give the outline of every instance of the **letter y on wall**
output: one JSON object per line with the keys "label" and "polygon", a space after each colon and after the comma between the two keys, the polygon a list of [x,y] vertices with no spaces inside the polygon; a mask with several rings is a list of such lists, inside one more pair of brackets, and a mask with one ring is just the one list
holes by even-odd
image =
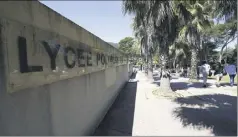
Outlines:
{"label": "letter y on wall", "polygon": [[55,46],[57,47],[51,49],[48,43],[44,41],[42,43],[50,58],[51,69],[54,70],[56,69],[56,57],[60,48],[60,45],[59,44]]}

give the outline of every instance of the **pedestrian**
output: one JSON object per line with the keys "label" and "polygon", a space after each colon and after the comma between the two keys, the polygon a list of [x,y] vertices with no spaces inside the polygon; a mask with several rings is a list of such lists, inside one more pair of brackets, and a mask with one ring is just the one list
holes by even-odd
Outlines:
{"label": "pedestrian", "polygon": [[225,72],[228,73],[228,74],[230,78],[230,86],[233,86],[234,84],[234,79],[236,75],[237,71],[237,69],[235,65],[233,64],[231,60],[228,60],[227,64],[228,63],[225,67]]}
{"label": "pedestrian", "polygon": [[199,71],[200,69],[200,63],[197,63],[197,80],[199,80],[200,76],[199,77],[200,73]]}
{"label": "pedestrian", "polygon": [[187,74],[186,74],[188,78],[190,75],[190,73],[191,67],[192,66],[188,65],[187,70]]}
{"label": "pedestrian", "polygon": [[183,69],[183,74],[186,79],[187,77],[187,69],[188,69],[187,65],[185,65],[185,69]]}
{"label": "pedestrian", "polygon": [[220,87],[220,82],[223,76],[223,70],[224,70],[223,66],[220,62],[216,62],[215,67],[215,71],[214,75],[216,76],[216,86],[219,87]]}
{"label": "pedestrian", "polygon": [[167,76],[170,80],[171,78],[171,69],[170,71],[169,66],[166,66],[165,68],[165,72],[166,78]]}
{"label": "pedestrian", "polygon": [[183,67],[181,67],[180,72],[180,76],[183,76],[183,71],[184,73]]}
{"label": "pedestrian", "polygon": [[203,87],[207,87],[207,78],[210,71],[210,66],[206,61],[202,61],[202,64],[200,72],[202,73],[203,77]]}

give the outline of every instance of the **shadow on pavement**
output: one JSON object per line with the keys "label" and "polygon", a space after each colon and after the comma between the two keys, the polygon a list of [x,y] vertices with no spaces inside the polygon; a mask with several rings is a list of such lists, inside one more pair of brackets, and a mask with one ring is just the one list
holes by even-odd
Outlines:
{"label": "shadow on pavement", "polygon": [[[230,83],[222,83],[219,85],[224,86],[230,86]],[[232,85],[235,86],[237,86],[237,84]]]}
{"label": "shadow on pavement", "polygon": [[[198,128],[211,128],[213,132],[216,136],[236,136],[237,134],[237,98],[238,97],[221,94],[218,94],[214,95],[209,95],[193,96],[185,98],[178,98],[173,101],[182,105],[178,108],[173,111],[173,115],[177,118],[179,118],[184,126],[188,126],[191,125]],[[204,101],[198,100],[198,97],[201,98],[205,99],[207,101]],[[189,107],[185,105],[190,105]],[[195,106],[199,106],[200,107],[195,107]]]}
{"label": "shadow on pavement", "polygon": [[160,80],[160,76],[153,76],[153,80],[155,81],[159,81]]}
{"label": "shadow on pavement", "polygon": [[[217,80],[216,79],[216,78],[211,77],[207,77],[207,79]],[[201,79],[203,78],[198,78]]]}
{"label": "shadow on pavement", "polygon": [[[187,82],[175,82],[171,81],[170,84],[173,91],[182,90],[188,89],[191,88],[200,88],[204,89],[203,84],[202,82],[194,82],[191,84],[190,84]],[[158,85],[159,87],[160,85],[160,81],[154,81],[153,83]],[[207,88],[211,87],[213,85],[209,83],[207,84]]]}
{"label": "shadow on pavement", "polygon": [[131,79],[135,79],[136,77],[137,71],[136,73],[132,73],[131,77],[129,78]]}
{"label": "shadow on pavement", "polygon": [[[109,110],[97,129],[96,130],[94,134],[94,136],[132,136],[133,125],[134,117],[135,102],[136,98],[137,86],[137,82],[128,82],[125,86],[120,92],[117,98]],[[133,73],[131,77],[133,80],[136,76],[136,73]]]}
{"label": "shadow on pavement", "polygon": [[[158,75],[154,75],[153,73],[153,80],[155,81],[159,81],[160,80],[160,76]],[[171,79],[179,79],[179,77],[173,77],[172,75]]]}

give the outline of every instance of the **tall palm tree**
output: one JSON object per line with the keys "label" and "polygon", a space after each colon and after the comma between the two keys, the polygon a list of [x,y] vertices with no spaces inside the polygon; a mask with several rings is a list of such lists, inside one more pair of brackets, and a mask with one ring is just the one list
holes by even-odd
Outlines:
{"label": "tall palm tree", "polygon": [[190,46],[191,50],[191,64],[190,79],[196,79],[197,75],[198,54],[198,51],[201,49],[202,37],[201,37],[203,30],[210,26],[210,22],[209,13],[208,13],[211,7],[210,6],[206,1],[199,0],[187,1],[179,0],[175,2],[175,4],[177,8],[177,14],[181,16],[182,15],[183,15],[184,23],[183,21],[184,25],[180,31],[180,38],[184,39]]}
{"label": "tall palm tree", "polygon": [[149,50],[150,52],[150,46],[148,43],[147,24],[146,19],[148,8],[148,3],[145,1],[138,1],[124,0],[123,3],[123,10],[124,14],[132,14],[135,16],[133,22],[133,27],[134,33],[136,37],[136,38],[140,39],[141,49],[141,55],[145,57],[146,67],[146,72],[148,75],[148,70],[151,71],[152,69],[150,64],[149,66],[150,55],[151,57]]}
{"label": "tall palm tree", "polygon": [[180,42],[176,42],[170,47],[169,52],[170,58],[171,62],[170,62],[174,69],[178,69],[176,67],[178,64],[180,67],[186,65],[187,63],[188,62],[189,62],[191,52],[190,54],[190,50],[189,47],[186,43]]}
{"label": "tall palm tree", "polygon": [[173,1],[156,0],[144,1],[135,0],[135,1],[128,0],[124,0],[123,5],[124,13],[133,13],[140,21],[139,20],[140,23],[146,31],[146,37],[144,34],[144,40],[146,44],[146,49],[145,47],[147,53],[152,52],[153,54],[153,49],[157,49],[155,48],[158,47],[160,52],[159,56],[162,70],[161,87],[161,91],[166,91],[171,90],[169,79],[169,77],[167,73],[166,67],[168,63],[169,50],[169,46],[173,43],[176,37],[177,31],[176,29],[177,25],[178,19],[174,14],[173,5]]}
{"label": "tall palm tree", "polygon": [[[123,5],[125,13],[133,13],[138,20],[138,26],[142,26],[144,35],[142,40],[144,40],[145,50],[148,54],[154,47],[158,47],[159,55],[159,62],[162,69],[161,86],[161,90],[166,91],[170,90],[169,77],[167,71],[169,60],[169,47],[174,43],[176,38],[178,34],[178,28],[182,26],[181,33],[181,38],[184,38],[191,47],[192,55],[191,61],[192,67],[192,76],[196,77],[197,53],[200,46],[200,39],[201,31],[204,25],[209,24],[207,12],[208,8],[204,7],[205,3],[204,1],[194,0],[186,1],[182,0],[172,1],[157,0],[143,1],[138,1],[124,0]],[[178,20],[178,17],[182,17],[182,20]]]}
{"label": "tall palm tree", "polygon": [[177,36],[178,18],[174,13],[173,2],[174,1],[153,0],[155,1],[149,1],[149,9],[147,19],[151,27],[151,32],[155,38],[154,40],[155,46],[156,44],[159,49],[159,61],[162,72],[160,86],[160,91],[171,91],[169,75],[168,71],[169,59],[169,46],[173,44]]}

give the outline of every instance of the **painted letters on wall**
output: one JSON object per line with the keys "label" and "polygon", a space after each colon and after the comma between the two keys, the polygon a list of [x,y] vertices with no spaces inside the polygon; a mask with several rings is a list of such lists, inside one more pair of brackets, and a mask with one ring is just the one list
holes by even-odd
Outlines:
{"label": "painted letters on wall", "polygon": [[87,38],[87,40],[91,40],[91,42],[96,44],[88,45],[81,42],[81,40],[76,41],[58,34],[28,26],[23,25],[13,21],[7,21],[9,25],[5,25],[2,23],[3,28],[1,33],[5,35],[2,38],[2,45],[4,49],[4,53],[6,73],[7,87],[8,92],[13,92],[22,89],[47,84],[61,80],[71,78],[82,75],[102,70],[111,67],[115,67],[120,65],[127,64],[127,59],[125,55],[113,47],[105,43]]}

